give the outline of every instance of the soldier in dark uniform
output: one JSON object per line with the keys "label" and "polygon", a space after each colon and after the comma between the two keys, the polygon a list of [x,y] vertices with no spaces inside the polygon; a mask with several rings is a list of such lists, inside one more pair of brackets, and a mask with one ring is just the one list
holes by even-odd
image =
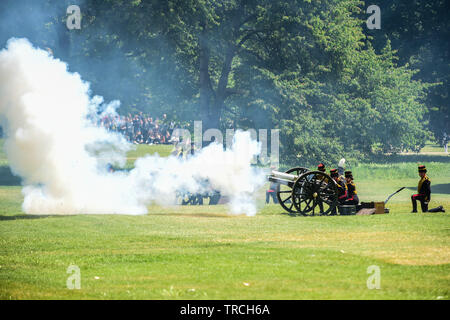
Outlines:
{"label": "soldier in dark uniform", "polygon": [[[339,176],[338,169],[334,169],[330,170],[330,175],[332,179],[336,182],[338,191],[338,204],[340,205],[344,204],[348,194],[348,190],[344,180]],[[332,214],[336,214],[336,207],[332,212]]]}
{"label": "soldier in dark uniform", "polygon": [[[326,172],[325,164],[321,163],[317,166],[317,170],[324,173]],[[323,213],[324,211],[323,207],[323,203],[321,200],[318,202],[319,210],[320,208],[320,213]],[[329,181],[328,180],[327,178],[326,178],[321,181],[322,184],[327,185]]]}
{"label": "soldier in dark uniform", "polygon": [[411,196],[412,206],[413,208],[412,213],[417,213],[417,201],[420,201],[421,207],[422,212],[445,212],[442,206],[428,210],[428,204],[431,198],[431,181],[427,175],[427,168],[423,165],[419,165],[418,170],[419,175],[421,178],[418,184],[418,193]]}
{"label": "soldier in dark uniform", "polygon": [[325,173],[326,169],[325,170],[325,165],[322,163],[320,163],[317,168],[317,170]]}
{"label": "soldier in dark uniform", "polygon": [[273,201],[276,205],[278,202],[278,201],[276,193],[280,190],[280,186],[278,183],[272,182],[271,181],[269,189],[266,192],[266,201],[267,205],[270,201],[270,199],[271,197]]}
{"label": "soldier in dark uniform", "polygon": [[341,205],[342,204],[344,203],[346,199],[348,194],[348,190],[347,186],[341,177],[340,177],[337,169],[333,169],[331,170],[330,171],[330,175],[334,180],[337,184],[338,194],[338,201]]}
{"label": "soldier in dark uniform", "polygon": [[[269,204],[270,200],[271,197],[273,201],[276,205],[278,203],[278,199],[276,194],[280,191],[280,184],[273,182],[271,182],[268,190],[266,190],[266,204]],[[272,165],[271,170],[276,170],[276,167]]]}
{"label": "soldier in dark uniform", "polygon": [[426,173],[427,171],[425,165],[420,165],[418,168],[419,175],[421,178],[418,184],[418,193],[411,196],[412,205],[413,209],[412,211],[413,213],[417,212],[417,200],[420,201],[421,207],[422,212],[428,212],[428,204],[430,200],[431,192],[431,182]]}
{"label": "soldier in dark uniform", "polygon": [[348,193],[347,199],[345,200],[345,204],[352,205],[357,205],[359,204],[359,200],[356,189],[356,185],[353,181],[352,171],[345,171],[345,176]]}

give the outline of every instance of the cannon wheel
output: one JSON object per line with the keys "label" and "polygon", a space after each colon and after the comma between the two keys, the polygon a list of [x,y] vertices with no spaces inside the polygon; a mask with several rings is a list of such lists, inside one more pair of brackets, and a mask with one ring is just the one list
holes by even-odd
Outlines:
{"label": "cannon wheel", "polygon": [[[277,192],[277,198],[279,203],[287,212],[291,213],[295,213],[297,212],[292,200],[292,188],[288,186],[283,185],[279,185]],[[309,169],[302,167],[295,167],[286,171],[285,173],[292,174],[299,176],[309,171]]]}
{"label": "cannon wheel", "polygon": [[337,186],[335,181],[327,174],[319,171],[312,171],[303,174],[297,179],[293,187],[291,196],[293,200],[293,204],[297,212],[305,216],[322,215],[330,215],[337,206],[338,200]]}

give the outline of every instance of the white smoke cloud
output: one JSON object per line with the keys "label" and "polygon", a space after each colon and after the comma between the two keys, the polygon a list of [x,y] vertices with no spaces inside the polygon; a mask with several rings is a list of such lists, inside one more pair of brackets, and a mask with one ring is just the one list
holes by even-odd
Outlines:
{"label": "white smoke cloud", "polygon": [[254,155],[258,154],[260,147],[256,141],[251,140],[249,133],[237,131],[232,150],[223,150],[222,145],[212,144],[187,160],[171,157],[147,156],[136,161],[134,169],[129,172],[121,171],[110,173],[106,171],[106,163],[125,164],[127,152],[131,147],[122,136],[93,125],[86,117],[102,106],[105,113],[114,113],[119,104],[116,100],[104,107],[101,96],[90,97],[89,83],[82,81],[80,74],[68,72],[66,63],[52,57],[47,51],[35,48],[25,39],[9,39],[6,49],[0,50],[0,114],[6,135],[5,148],[12,171],[22,177],[24,198],[23,209],[28,214],[112,214],[145,214],[149,203],[173,204],[178,191],[205,192],[205,180],[214,189],[229,197],[231,213],[256,214],[254,194],[264,184],[264,174],[250,165]]}

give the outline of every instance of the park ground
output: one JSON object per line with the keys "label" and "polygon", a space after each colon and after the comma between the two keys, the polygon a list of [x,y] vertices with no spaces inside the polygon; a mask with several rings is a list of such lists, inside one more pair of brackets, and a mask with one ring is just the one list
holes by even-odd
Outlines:
{"label": "park ground", "polygon": [[[0,153],[0,299],[359,299],[450,299],[450,157],[436,146],[428,145],[420,154],[397,155],[384,162],[352,165],[361,201],[384,201],[388,195],[403,186],[408,187],[388,201],[389,214],[366,216],[337,216],[295,217],[284,214],[282,208],[274,204],[265,205],[264,189],[258,193],[259,212],[253,217],[228,214],[226,205],[169,207],[149,206],[149,214],[140,216],[109,215],[37,216],[24,214],[21,209],[22,199],[20,179],[11,175],[5,153]],[[426,164],[432,181],[432,198],[430,208],[441,204],[447,209],[446,213],[411,213],[410,196],[418,186],[417,163]],[[170,146],[141,146],[129,154],[129,163],[143,154],[157,152],[166,156],[170,151]],[[80,269],[80,289],[69,289],[66,284],[69,277],[68,268],[74,265]],[[373,287],[374,268],[379,271],[380,280],[378,289]]]}

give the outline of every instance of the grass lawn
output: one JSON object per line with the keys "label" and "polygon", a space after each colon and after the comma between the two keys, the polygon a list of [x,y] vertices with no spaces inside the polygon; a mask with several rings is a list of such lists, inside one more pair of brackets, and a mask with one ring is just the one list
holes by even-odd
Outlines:
{"label": "grass lawn", "polygon": [[173,145],[146,145],[142,144],[144,145],[137,145],[135,146],[135,150],[132,150],[127,153],[127,162],[126,167],[133,167],[134,162],[137,158],[142,157],[146,155],[152,155],[157,153],[158,155],[162,157],[166,157],[170,155],[174,148]]}
{"label": "grass lawn", "polygon": [[428,142],[420,152],[423,153],[443,153],[445,152],[444,147],[438,144],[432,142]]}
{"label": "grass lawn", "polygon": [[[254,217],[228,215],[226,206],[149,207],[149,214],[141,216],[109,215],[31,216],[23,214],[21,210],[22,199],[20,181],[10,175],[5,155],[0,154],[0,213],[0,299],[446,299],[450,298],[450,156],[408,155],[388,163],[353,165],[353,169],[361,201],[381,201],[401,186],[410,187],[392,198],[388,204],[391,214],[369,216],[293,217],[286,215],[278,205],[264,205],[264,189],[258,195],[259,213]],[[425,163],[430,170],[433,192],[430,208],[441,204],[447,209],[447,213],[426,213],[410,214],[410,195],[417,186],[417,162]],[[66,285],[69,265],[79,266],[81,274],[81,290],[69,290]],[[368,266],[378,266],[380,270],[380,289],[367,289]],[[162,155],[170,153],[162,147],[139,146],[134,154],[129,154],[130,161],[144,153],[158,151]]]}

